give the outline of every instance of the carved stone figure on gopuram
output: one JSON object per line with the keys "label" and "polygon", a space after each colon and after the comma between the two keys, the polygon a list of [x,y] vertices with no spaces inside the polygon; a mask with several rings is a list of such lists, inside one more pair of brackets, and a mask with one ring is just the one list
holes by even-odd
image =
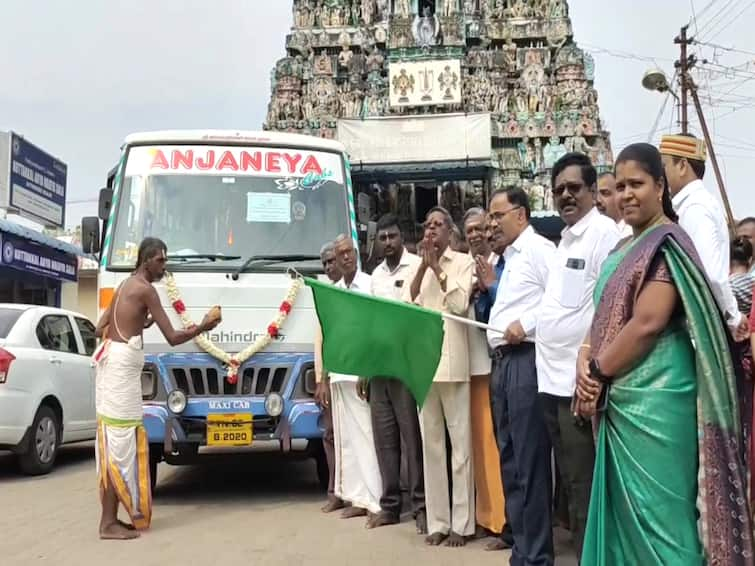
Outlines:
{"label": "carved stone figure on gopuram", "polygon": [[[376,122],[387,128],[390,121],[412,123],[411,117],[420,117],[432,129],[432,117],[485,115],[485,140],[489,118],[490,158],[475,164],[469,178],[479,179],[474,199],[480,204],[494,189],[518,185],[530,192],[535,208],[551,207],[550,172],[556,160],[567,151],[585,152],[601,172],[612,168],[613,157],[609,134],[604,128],[599,111],[599,96],[594,84],[596,70],[592,56],[579,45],[573,33],[568,0],[291,0],[293,14],[292,27],[285,39],[285,51],[271,73],[271,96],[264,128],[343,140],[345,126],[358,122],[365,127]],[[459,172],[438,177],[438,187],[446,187],[465,177]],[[381,186],[386,195],[397,174],[384,183],[376,172],[370,179],[370,187]],[[453,131],[438,129],[435,139],[453,137]],[[464,197],[457,200],[467,207],[471,201]],[[403,200],[393,194],[392,203]],[[356,164],[351,173],[359,174]]]}

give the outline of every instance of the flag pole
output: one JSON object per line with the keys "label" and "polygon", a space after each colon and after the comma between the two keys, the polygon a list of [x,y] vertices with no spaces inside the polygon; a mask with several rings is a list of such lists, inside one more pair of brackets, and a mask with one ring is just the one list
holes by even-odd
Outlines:
{"label": "flag pole", "polygon": [[445,313],[440,313],[441,317],[445,319],[461,323],[466,325],[475,327],[497,333],[501,334],[505,334],[504,330],[497,329],[487,324],[481,323],[475,320],[470,320],[472,319],[457,316]]}

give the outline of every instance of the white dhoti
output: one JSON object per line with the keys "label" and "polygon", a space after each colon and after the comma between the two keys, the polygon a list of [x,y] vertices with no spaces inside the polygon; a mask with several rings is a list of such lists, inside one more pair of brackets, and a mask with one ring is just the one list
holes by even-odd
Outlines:
{"label": "white dhoti", "polygon": [[357,395],[356,382],[352,380],[340,380],[331,373],[331,396],[336,466],[335,473],[335,495],[356,507],[365,509],[372,513],[380,512],[380,499],[382,492],[382,483],[375,448],[372,427],[370,406]]}
{"label": "white dhoti", "polygon": [[110,484],[129,515],[135,527],[141,529],[148,528],[151,520],[151,500],[148,441],[142,422],[143,418],[141,380],[144,358],[140,337],[134,337],[127,343],[106,340],[95,353],[94,358],[96,365],[96,398],[97,420],[96,463],[101,498]]}

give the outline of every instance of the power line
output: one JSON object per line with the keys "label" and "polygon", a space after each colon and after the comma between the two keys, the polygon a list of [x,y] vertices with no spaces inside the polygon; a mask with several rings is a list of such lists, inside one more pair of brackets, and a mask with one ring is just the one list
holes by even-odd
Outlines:
{"label": "power line", "polygon": [[740,0],[728,0],[721,8],[721,9],[712,16],[701,28],[698,33],[700,34],[704,34],[721,21],[722,17],[725,17],[725,11],[732,6],[736,2]]}
{"label": "power line", "polygon": [[694,0],[690,0],[690,6],[692,14],[692,18],[691,23],[694,23],[696,33],[699,33],[697,18],[696,12],[695,9]]}
{"label": "power line", "polygon": [[583,46],[586,47],[589,52],[595,54],[604,54],[619,58],[653,63],[658,65],[658,61],[673,62],[675,61],[669,58],[655,57],[633,53],[631,52],[610,49],[599,46],[582,43]]}
{"label": "power line", "polygon": [[755,77],[755,72],[737,68],[741,66],[726,66],[704,60],[700,62],[702,67],[709,72],[717,72],[724,77],[733,79],[737,77],[744,78],[748,78]]}
{"label": "power line", "polygon": [[[669,90],[664,98],[662,105],[659,111],[655,120],[652,128],[648,136],[647,142],[651,143],[656,132],[657,132],[660,121],[665,113],[668,102],[671,97],[671,94]],[[672,113],[672,120],[673,118],[673,111]]]}
{"label": "power line", "polygon": [[751,51],[744,50],[732,47],[728,47],[713,43],[703,41],[693,40],[695,44],[708,47],[719,50],[736,53],[752,56],[755,56],[755,52]]}
{"label": "power line", "polygon": [[731,19],[726,24],[721,27],[716,27],[715,34],[711,29],[707,37],[708,40],[715,38],[719,35],[726,29],[733,24],[750,8],[755,4],[755,0],[753,0],[750,2]]}
{"label": "power line", "polygon": [[[699,18],[703,17],[718,0],[711,0],[697,15],[698,19]],[[693,13],[694,15],[694,10]]]}

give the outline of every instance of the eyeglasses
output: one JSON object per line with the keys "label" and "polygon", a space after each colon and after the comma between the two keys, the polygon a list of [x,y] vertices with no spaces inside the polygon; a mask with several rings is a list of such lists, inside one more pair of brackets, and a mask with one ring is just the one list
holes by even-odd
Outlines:
{"label": "eyeglasses", "polygon": [[565,191],[568,191],[570,195],[575,196],[580,192],[585,185],[583,184],[566,184],[562,186],[554,187],[552,191],[553,196],[557,198],[561,197]]}
{"label": "eyeglasses", "polygon": [[495,220],[497,221],[502,219],[508,214],[521,208],[521,206],[515,206],[505,211],[499,212],[492,212],[487,215],[490,220]]}

